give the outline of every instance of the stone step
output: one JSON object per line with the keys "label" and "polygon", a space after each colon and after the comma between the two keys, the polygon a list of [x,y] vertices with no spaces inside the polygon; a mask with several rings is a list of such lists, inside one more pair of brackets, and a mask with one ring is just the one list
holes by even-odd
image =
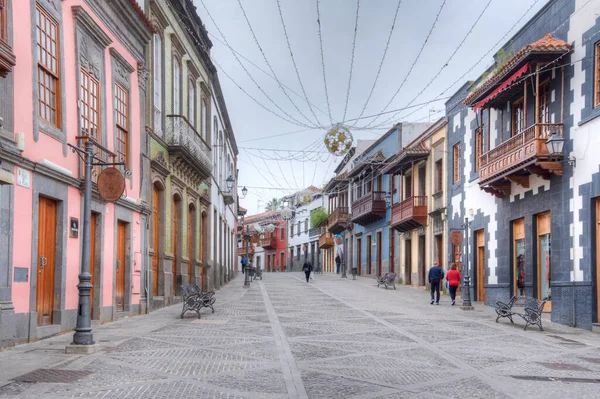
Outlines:
{"label": "stone step", "polygon": [[593,332],[597,332],[600,333],[600,323],[592,323],[592,330]]}

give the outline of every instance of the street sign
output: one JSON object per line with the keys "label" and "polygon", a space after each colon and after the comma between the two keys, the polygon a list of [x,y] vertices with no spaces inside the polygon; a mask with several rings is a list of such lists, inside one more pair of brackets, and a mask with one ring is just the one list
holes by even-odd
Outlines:
{"label": "street sign", "polygon": [[122,173],[116,168],[110,167],[104,169],[100,174],[97,181],[98,191],[99,195],[106,201],[114,202],[121,197],[125,189],[125,179]]}

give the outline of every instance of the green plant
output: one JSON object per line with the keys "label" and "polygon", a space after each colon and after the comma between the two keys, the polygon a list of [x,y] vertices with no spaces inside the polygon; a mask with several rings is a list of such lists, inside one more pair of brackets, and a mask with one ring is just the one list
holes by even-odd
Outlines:
{"label": "green plant", "polygon": [[273,211],[277,210],[281,206],[282,202],[280,199],[274,198],[272,200],[268,202],[265,208],[266,211]]}
{"label": "green plant", "polygon": [[319,226],[323,221],[327,220],[328,216],[327,212],[321,207],[317,208],[311,212],[310,219],[311,228],[315,228]]}

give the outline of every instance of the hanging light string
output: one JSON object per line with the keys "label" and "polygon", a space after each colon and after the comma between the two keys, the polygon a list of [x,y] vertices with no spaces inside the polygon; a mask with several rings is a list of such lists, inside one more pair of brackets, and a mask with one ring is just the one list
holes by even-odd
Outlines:
{"label": "hanging light string", "polygon": [[323,44],[321,24],[321,17],[319,5],[319,0],[316,0],[317,20],[318,30],[318,34],[320,46],[320,52],[322,68],[322,72],[324,85],[325,94],[327,105],[328,114],[330,122],[333,126],[334,123],[332,117],[327,85],[326,72],[324,57]]}
{"label": "hanging light string", "polygon": [[359,16],[360,4],[360,0],[357,0],[355,22],[353,40],[351,57],[349,77],[347,89],[345,105],[344,109],[343,120],[345,120],[347,114],[348,104],[351,87],[355,54],[356,42],[358,27]]}
{"label": "hanging light string", "polygon": [[[411,74],[413,70],[425,48],[436,26],[443,9],[446,3],[446,0],[443,0],[433,23],[418,53],[400,85],[392,97],[388,102],[384,108],[382,112],[388,109],[388,108],[401,90]],[[377,116],[364,127],[366,128],[372,125],[380,117]]]}
{"label": "hanging light string", "polygon": [[[286,40],[287,45],[291,58],[297,78],[303,94],[305,100],[313,116],[317,122],[317,125],[321,125],[321,123],[315,112],[311,103],[308,98],[304,85],[300,76],[299,70],[296,62],[290,41],[283,15],[281,7],[280,0],[277,0],[278,11]],[[325,115],[327,115],[325,112],[316,107],[314,107]]]}
{"label": "hanging light string", "polygon": [[[265,91],[255,79],[252,75],[244,65],[236,53],[232,51],[232,54],[238,63],[254,84],[272,104],[288,118],[294,122],[291,122],[303,127],[318,127],[314,125],[308,125],[300,121],[292,116],[280,107]],[[224,42],[231,48],[224,34],[219,27],[206,6],[204,0],[200,0],[200,2],[207,13],[207,14],[221,36]],[[223,70],[222,68],[219,69]]]}
{"label": "hanging light string", "polygon": [[250,31],[259,50],[272,75],[277,83],[279,87],[290,102],[302,117],[310,124],[317,126],[318,124],[318,118],[315,125],[315,121],[311,121],[298,107],[296,103],[292,100],[288,93],[285,89],[273,68],[267,58],[262,46],[261,46],[252,26],[245,10],[240,0],[238,0],[238,4],[246,21]]}
{"label": "hanging light string", "polygon": [[[379,64],[378,70],[374,81],[366,100],[358,117],[355,121],[352,127],[354,127],[363,115],[372,96],[381,73],[382,69],[388,50],[396,22],[400,7],[402,3],[402,0],[399,0],[397,5],[391,27],[384,50],[383,55]],[[344,114],[344,121],[346,117]]]}

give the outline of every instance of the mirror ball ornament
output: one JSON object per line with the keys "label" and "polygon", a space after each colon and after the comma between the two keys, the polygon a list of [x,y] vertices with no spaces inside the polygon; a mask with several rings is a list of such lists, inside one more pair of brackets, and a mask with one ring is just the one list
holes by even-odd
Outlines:
{"label": "mirror ball ornament", "polygon": [[299,192],[297,196],[297,200],[301,205],[305,205],[309,204],[312,200],[312,194],[311,192],[307,190],[302,190],[304,191]]}
{"label": "mirror ball ornament", "polygon": [[282,218],[285,220],[287,220],[291,219],[292,215],[292,210],[288,207],[286,207],[282,209],[280,213]]}
{"label": "mirror ball ornament", "polygon": [[324,143],[328,151],[333,155],[340,156],[344,155],[351,149],[353,141],[353,137],[348,128],[342,125],[337,125],[328,131],[324,139]]}
{"label": "mirror ball ornament", "polygon": [[276,227],[275,226],[274,224],[269,224],[266,228],[266,229],[269,233],[273,233],[274,232]]}

